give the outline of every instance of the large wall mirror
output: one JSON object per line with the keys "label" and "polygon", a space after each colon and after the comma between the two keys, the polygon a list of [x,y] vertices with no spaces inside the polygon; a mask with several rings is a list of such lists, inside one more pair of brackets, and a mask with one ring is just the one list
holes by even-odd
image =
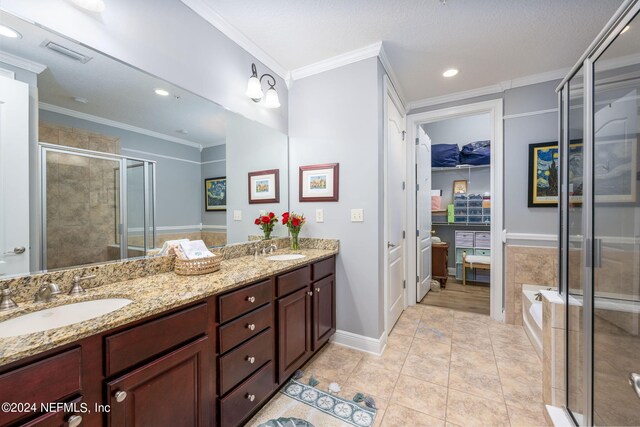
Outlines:
{"label": "large wall mirror", "polygon": [[[181,238],[202,239],[209,246],[218,246],[247,240],[260,232],[253,221],[263,210],[280,214],[288,209],[288,137],[284,134],[225,109],[219,105],[59,35],[0,11],[0,22],[18,32],[19,38],[0,37],[0,77],[3,89],[0,101],[4,108],[0,133],[0,157],[0,274],[5,276],[145,256],[168,240]],[[266,196],[250,201],[250,173],[277,170],[278,181],[266,179],[259,188]],[[29,101],[28,121],[11,120],[12,108]],[[28,147],[15,143],[28,131]],[[273,235],[286,235],[286,230],[279,225]],[[21,84],[28,92],[20,91]]]}

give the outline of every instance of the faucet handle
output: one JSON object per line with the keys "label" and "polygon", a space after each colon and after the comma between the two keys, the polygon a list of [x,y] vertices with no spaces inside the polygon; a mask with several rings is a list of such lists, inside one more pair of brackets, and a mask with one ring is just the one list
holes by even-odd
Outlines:
{"label": "faucet handle", "polygon": [[83,281],[95,278],[96,276],[97,275],[92,275],[90,276],[83,276],[85,277],[75,276],[73,279],[73,285],[70,291],[69,290],[69,295],[79,295],[87,291],[82,287],[80,283]]}
{"label": "faucet handle", "polygon": [[18,306],[12,298],[12,292],[7,283],[2,285],[2,289],[0,301],[0,311],[4,311],[12,309],[18,307]]}

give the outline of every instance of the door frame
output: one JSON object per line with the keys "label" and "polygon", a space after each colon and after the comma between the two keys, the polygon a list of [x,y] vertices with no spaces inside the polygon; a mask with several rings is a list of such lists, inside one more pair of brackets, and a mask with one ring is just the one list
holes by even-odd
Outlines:
{"label": "door frame", "polygon": [[[491,164],[491,172],[490,187],[492,208],[491,213],[491,261],[492,265],[490,283],[490,315],[492,319],[503,322],[503,295],[504,283],[503,260],[505,237],[503,208],[504,194],[503,170],[504,166],[503,98],[407,115],[407,141],[414,141],[417,136],[417,127],[424,124],[453,118],[489,113],[492,124]],[[408,170],[407,182],[412,182],[413,191],[407,191],[407,223],[417,230],[416,172],[415,168],[416,162],[415,143],[407,144],[407,165],[412,165]],[[407,253],[414,254],[407,259],[408,277],[417,277],[417,254],[418,248],[417,239],[407,239]],[[413,286],[407,286],[408,304],[413,305],[417,303],[417,284],[412,280]]]}
{"label": "door frame", "polygon": [[[388,325],[387,298],[389,288],[388,253],[387,247],[389,218],[388,213],[389,211],[387,190],[388,178],[388,117],[387,97],[391,100],[404,118],[406,128],[406,110],[391,81],[388,76],[384,75],[383,84],[383,92],[384,96],[383,109],[383,199],[383,227],[382,240],[380,244],[383,255],[383,279],[384,283],[383,296],[383,317],[385,332],[387,336],[394,325]],[[404,279],[406,284],[408,276],[407,262],[407,241],[406,236],[401,242],[403,253],[403,261]],[[408,304],[408,296],[407,291],[409,287],[405,287],[403,293],[403,310],[407,308]],[[405,213],[409,210],[408,198],[405,202]],[[405,214],[404,224],[404,229],[406,232],[408,222]],[[405,178],[405,182],[409,182],[408,172]],[[409,146],[408,141],[405,135],[406,148]],[[409,193],[407,185],[404,193]],[[405,158],[405,166],[407,165]]]}

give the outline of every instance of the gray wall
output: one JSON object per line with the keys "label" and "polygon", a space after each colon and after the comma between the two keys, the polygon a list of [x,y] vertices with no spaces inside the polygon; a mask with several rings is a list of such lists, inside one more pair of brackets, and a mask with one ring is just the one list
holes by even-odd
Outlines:
{"label": "gray wall", "polygon": [[[227,242],[232,243],[246,241],[250,235],[260,234],[261,230],[253,222],[262,210],[271,211],[279,216],[288,209],[288,181],[287,136],[277,131],[233,113],[227,112],[226,131],[226,157],[228,166],[227,171]],[[256,204],[249,204],[248,197],[248,173],[253,171],[279,169],[280,197],[280,203]],[[281,225],[277,225],[273,232],[272,236],[287,236],[287,229]],[[237,210],[242,211],[242,221],[233,220],[233,213]]]}
{"label": "gray wall", "polygon": [[[289,118],[290,144],[291,207],[294,212],[306,214],[308,221],[301,234],[308,236],[340,239],[341,248],[337,263],[337,329],[378,339],[383,332],[381,263],[382,195],[378,189],[382,179],[382,71],[376,58],[371,58],[296,81],[290,92],[290,113]],[[340,163],[340,198],[338,202],[315,203],[299,203],[298,166],[335,162]],[[351,208],[364,208],[364,223],[353,223],[349,220]],[[318,207],[324,210],[324,223],[315,223],[315,211]]]}
{"label": "gray wall", "polygon": [[149,0],[107,0],[105,12],[99,14],[91,13],[77,7],[67,0],[28,1],[20,0],[1,0],[0,8],[42,25],[159,77],[216,102],[249,118],[286,132],[288,113],[288,90],[282,78],[276,76],[276,86],[282,106],[277,109],[267,109],[253,102],[244,95],[251,72],[251,63],[255,61],[259,73],[273,72],[178,0],[165,1]]}
{"label": "gray wall", "polygon": [[[226,144],[204,148],[201,154],[201,182],[208,178],[214,178],[226,176]],[[203,205],[202,212],[202,225],[226,226],[226,211],[218,211],[206,212]]]}

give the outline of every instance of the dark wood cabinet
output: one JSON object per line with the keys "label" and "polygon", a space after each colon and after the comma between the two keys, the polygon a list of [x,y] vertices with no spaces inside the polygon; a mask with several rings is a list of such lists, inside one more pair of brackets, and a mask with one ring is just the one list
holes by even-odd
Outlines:
{"label": "dark wood cabinet", "polygon": [[443,242],[441,243],[436,243],[432,244],[432,277],[440,282],[442,287],[445,287],[448,277],[448,251],[449,247],[447,243]]}
{"label": "dark wood cabinet", "polygon": [[335,319],[335,287],[334,276],[333,274],[312,284],[313,300],[313,320],[312,324],[313,332],[313,351],[317,350],[325,344],[334,333],[336,328]]}
{"label": "dark wood cabinet", "polygon": [[107,383],[107,402],[111,408],[108,417],[108,425],[113,427],[180,426],[210,426],[209,411],[209,382],[210,358],[209,351],[211,344],[208,337],[203,337],[133,371]]}
{"label": "dark wood cabinet", "polygon": [[278,347],[279,351],[278,366],[279,380],[281,384],[285,380],[308,359],[312,351],[312,332],[311,327],[312,319],[311,302],[312,294],[308,287],[300,290],[286,297],[279,299],[277,303],[278,309]]}

